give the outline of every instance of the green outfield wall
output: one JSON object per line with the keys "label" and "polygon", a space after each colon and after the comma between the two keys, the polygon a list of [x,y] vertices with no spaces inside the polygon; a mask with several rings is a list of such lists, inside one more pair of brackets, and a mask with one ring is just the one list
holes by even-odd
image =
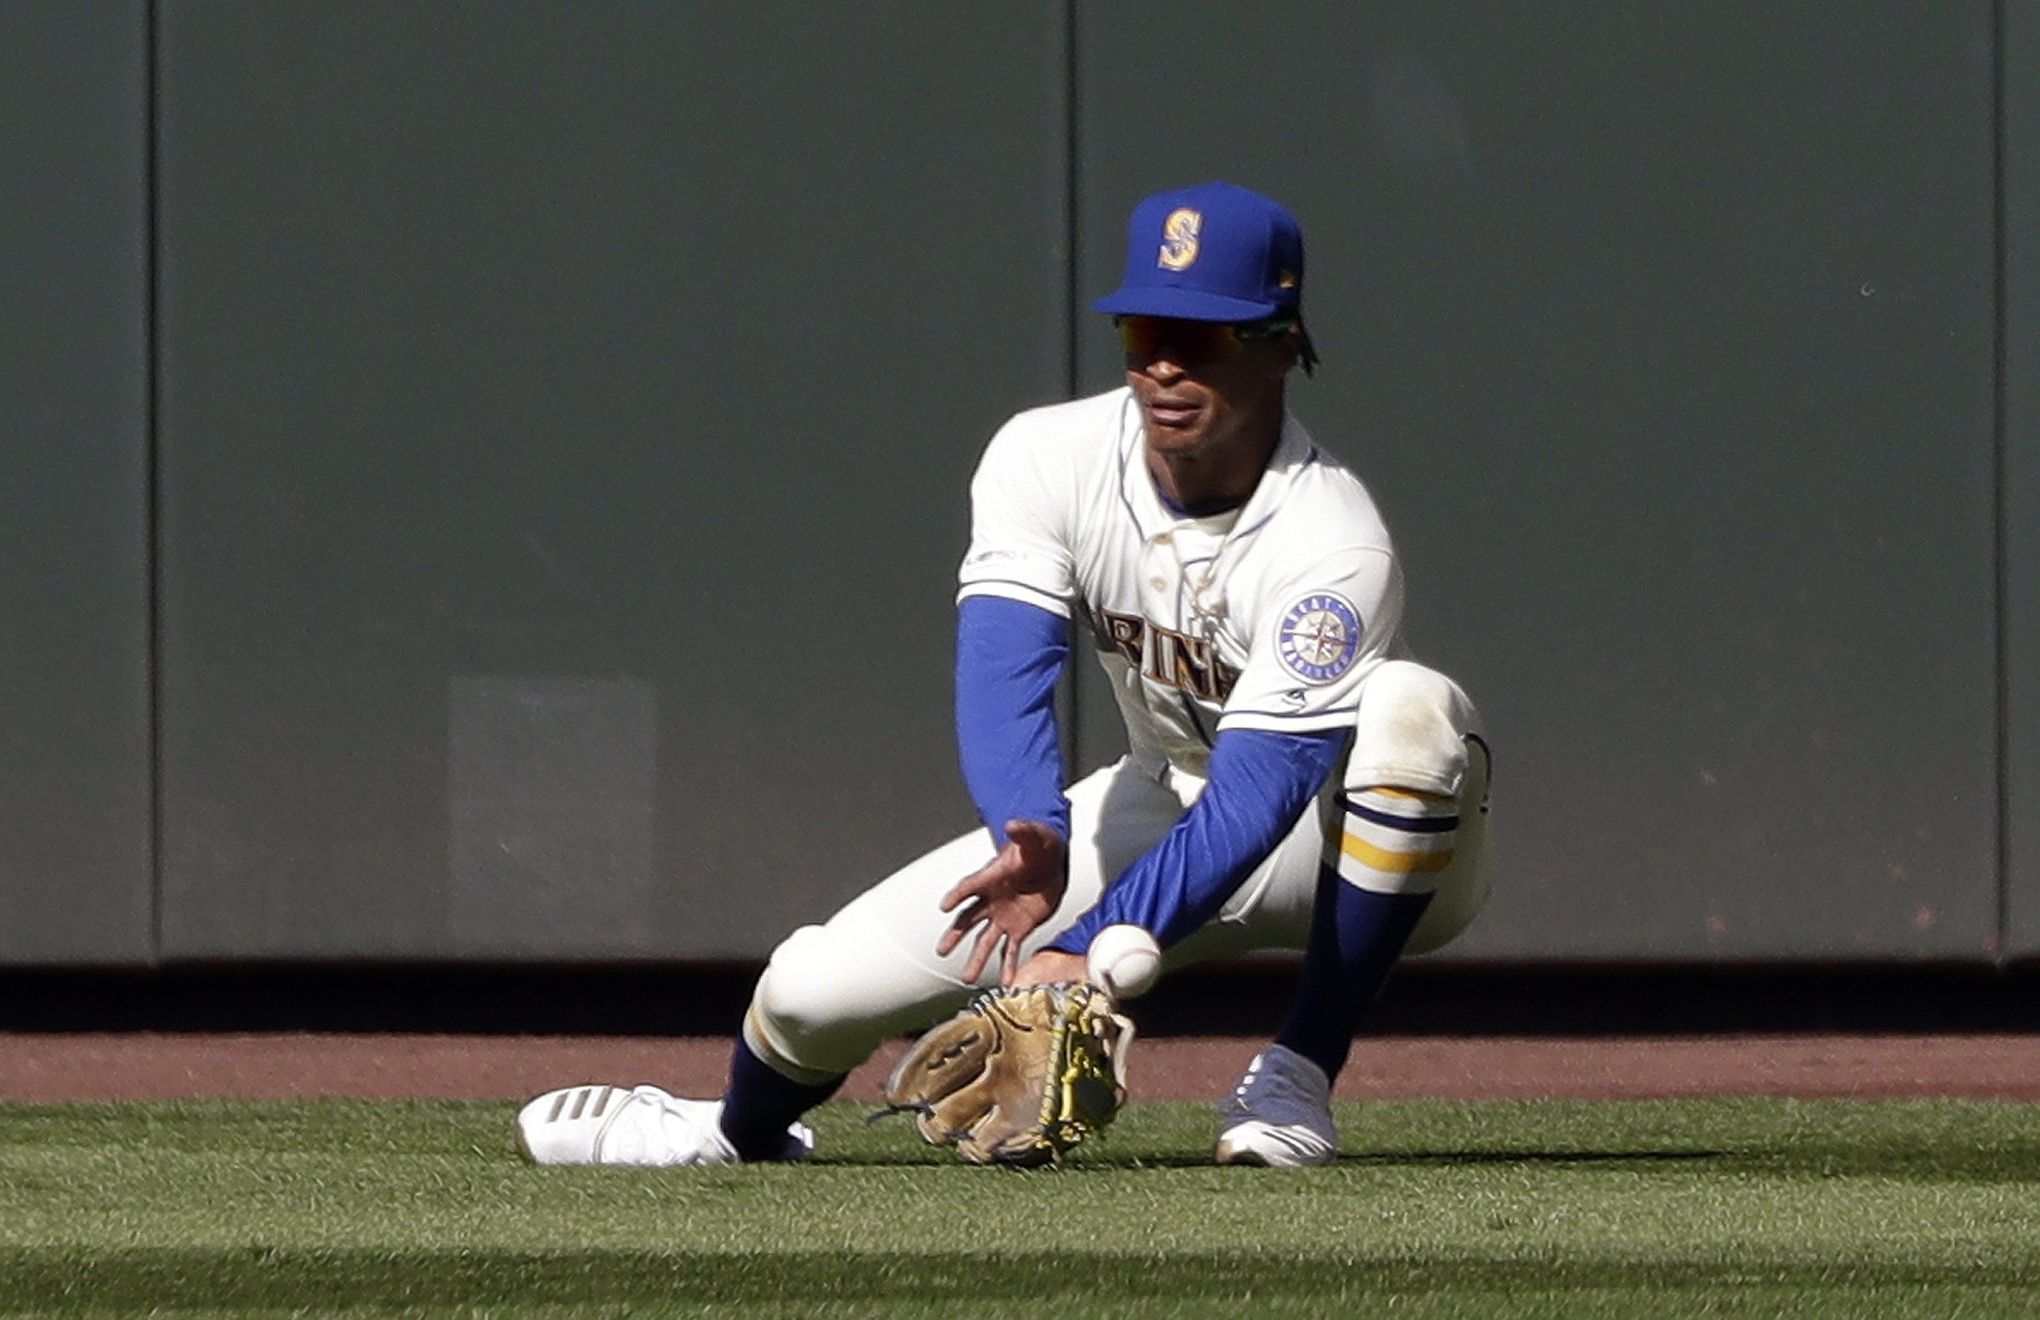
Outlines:
{"label": "green outfield wall", "polygon": [[144,11],[136,4],[70,6],[0,3],[0,453],[0,730],[0,962],[135,963],[155,957],[154,927],[150,406],[149,43]]}
{"label": "green outfield wall", "polygon": [[[1117,356],[1087,300],[1115,281],[1124,211],[1152,188],[1222,176],[1287,199],[1310,235],[1310,316],[1326,364],[1292,399],[1319,439],[1369,480],[1405,552],[1413,644],[1481,702],[1496,750],[1497,897],[1453,958],[2005,960],[2040,948],[2040,8],[2019,3],[1615,5],[1345,4],[567,4],[0,3],[0,431],[11,461],[0,507],[0,963],[77,965],[359,960],[555,962],[753,958],[920,850],[971,824],[949,735],[950,600],[976,450],[1012,410],[1114,384]],[[1109,701],[1087,675],[1071,693],[1081,767],[1117,754]]]}

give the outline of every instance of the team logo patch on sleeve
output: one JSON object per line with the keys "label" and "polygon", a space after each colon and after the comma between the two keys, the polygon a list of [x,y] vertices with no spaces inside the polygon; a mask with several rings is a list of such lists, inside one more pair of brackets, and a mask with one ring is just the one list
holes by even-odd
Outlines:
{"label": "team logo patch on sleeve", "polygon": [[1284,614],[1277,633],[1279,655],[1284,666],[1310,684],[1324,684],[1335,680],[1350,669],[1359,655],[1362,627],[1357,610],[1339,594],[1316,591],[1297,600]]}

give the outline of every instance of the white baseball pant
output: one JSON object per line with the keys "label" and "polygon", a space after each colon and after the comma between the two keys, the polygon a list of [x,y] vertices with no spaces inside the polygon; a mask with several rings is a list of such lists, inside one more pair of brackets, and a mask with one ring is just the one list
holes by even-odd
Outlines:
{"label": "white baseball pant", "polygon": [[[1452,863],[1422,881],[1435,884],[1434,896],[1405,951],[1414,955],[1441,948],[1465,929],[1488,898],[1485,837],[1489,761],[1472,703],[1453,681],[1412,661],[1382,662],[1362,683],[1354,737],[1342,772],[1210,922],[1165,952],[1163,969],[1265,949],[1302,949],[1306,943],[1319,868],[1334,821],[1334,790],[1385,787],[1451,795],[1459,801],[1461,822]],[[960,979],[973,941],[967,938],[947,959],[935,956],[935,945],[953,919],[938,908],[943,894],[993,856],[990,834],[982,828],[934,848],[851,901],[824,924],[800,927],[778,946],[758,984],[742,1030],[758,1056],[796,1080],[820,1083],[862,1063],[886,1038],[925,1026],[957,1011],[975,990],[996,981],[1000,960],[992,958],[977,986]],[[1068,889],[1058,911],[1023,943],[1023,958],[1044,946],[1097,902],[1107,884],[1163,838],[1203,790],[1203,779],[1125,758],[1070,786],[1071,828]]]}

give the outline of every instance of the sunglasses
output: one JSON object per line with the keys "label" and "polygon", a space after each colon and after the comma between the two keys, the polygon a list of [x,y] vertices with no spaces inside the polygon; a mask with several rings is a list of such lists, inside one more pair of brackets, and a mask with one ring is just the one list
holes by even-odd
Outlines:
{"label": "sunglasses", "polygon": [[1243,324],[1183,320],[1139,315],[1124,315],[1113,318],[1124,350],[1130,356],[1149,360],[1163,356],[1166,348],[1174,359],[1192,363],[1218,360],[1236,355],[1250,342],[1279,338],[1298,328],[1294,318],[1279,317]]}

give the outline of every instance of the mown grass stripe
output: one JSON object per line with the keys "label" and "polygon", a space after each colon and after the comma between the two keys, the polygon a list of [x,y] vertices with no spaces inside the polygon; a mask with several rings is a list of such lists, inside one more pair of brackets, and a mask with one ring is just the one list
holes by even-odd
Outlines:
{"label": "mown grass stripe", "polygon": [[867,1125],[855,1105],[829,1105],[816,1116],[824,1157],[811,1166],[672,1171],[533,1169],[514,1157],[509,1124],[516,1105],[198,1102],[164,1105],[0,1106],[0,1314],[837,1315],[1306,1315],[1387,1309],[1415,1315],[1787,1314],[2029,1315],[2040,1287],[2040,1107],[1975,1102],[1814,1102],[1738,1100],[1632,1104],[1403,1102],[1341,1106],[1342,1161],[1313,1171],[1218,1170],[1207,1163],[1214,1119],[1204,1105],[1140,1105],[1072,1167],[1032,1174],[970,1168],[920,1144],[906,1125]]}

